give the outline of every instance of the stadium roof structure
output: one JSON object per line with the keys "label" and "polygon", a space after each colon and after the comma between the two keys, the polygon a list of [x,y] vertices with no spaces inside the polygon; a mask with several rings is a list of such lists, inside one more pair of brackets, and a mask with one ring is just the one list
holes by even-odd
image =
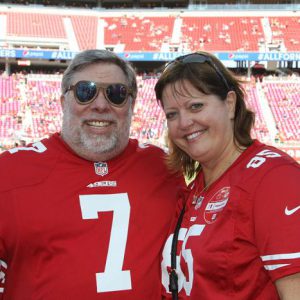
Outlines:
{"label": "stadium roof structure", "polygon": [[245,5],[251,6],[254,5],[268,6],[281,5],[287,6],[288,5],[295,5],[299,4],[299,0],[150,0],[152,1],[144,0],[87,0],[83,1],[79,0],[5,0],[1,2],[8,4],[35,5],[66,7],[100,8],[104,8],[113,9],[120,8],[124,9],[129,8],[150,8],[148,9],[157,8],[189,8],[193,9],[198,6],[201,9],[216,5],[230,7]]}

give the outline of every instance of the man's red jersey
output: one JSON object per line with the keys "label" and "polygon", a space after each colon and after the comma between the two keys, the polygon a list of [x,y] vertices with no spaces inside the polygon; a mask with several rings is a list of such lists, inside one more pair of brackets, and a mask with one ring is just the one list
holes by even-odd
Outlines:
{"label": "man's red jersey", "polygon": [[30,147],[17,148],[3,154],[0,159],[0,274],[1,288],[0,299],[26,300],[117,299],[161,299],[161,278],[160,265],[161,251],[175,213],[177,192],[183,181],[180,177],[171,176],[165,167],[163,150],[153,146],[140,147],[136,140],[130,140],[129,144],[122,154],[115,158],[105,162],[93,162],[82,159],[73,153],[57,134],[50,138],[34,144]]}
{"label": "man's red jersey", "polygon": [[[237,160],[207,191],[204,191],[202,172],[192,185],[187,201],[184,216],[179,233],[177,248],[177,270],[179,278],[179,299],[208,300],[274,300],[279,298],[274,282],[278,279],[285,276],[300,272],[300,166],[287,155],[275,148],[266,146],[256,141]],[[164,297],[171,299],[168,289],[170,266],[170,252],[173,234],[167,240],[163,253],[162,274]]]}

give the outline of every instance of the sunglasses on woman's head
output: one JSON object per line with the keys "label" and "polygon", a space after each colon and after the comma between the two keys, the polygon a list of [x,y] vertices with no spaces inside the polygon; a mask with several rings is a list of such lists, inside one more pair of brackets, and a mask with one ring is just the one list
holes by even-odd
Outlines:
{"label": "sunglasses on woman's head", "polygon": [[78,81],[75,85],[71,85],[66,91],[73,90],[74,94],[76,100],[79,104],[84,105],[88,104],[94,101],[97,97],[99,93],[100,89],[103,90],[104,95],[107,101],[112,105],[117,107],[121,107],[125,104],[128,97],[132,92],[125,84],[119,83],[98,83],[91,81]]}
{"label": "sunglasses on woman's head", "polygon": [[224,84],[228,90],[228,91],[232,90],[223,74],[218,67],[213,61],[212,58],[204,54],[195,52],[196,53],[193,53],[177,57],[177,58],[167,63],[163,70],[163,72],[170,69],[171,68],[173,64],[182,63],[182,64],[197,63],[208,63],[215,71]]}

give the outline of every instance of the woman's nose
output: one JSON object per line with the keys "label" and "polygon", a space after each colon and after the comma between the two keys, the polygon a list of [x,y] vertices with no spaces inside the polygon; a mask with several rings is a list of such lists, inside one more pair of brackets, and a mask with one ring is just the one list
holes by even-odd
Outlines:
{"label": "woman's nose", "polygon": [[193,121],[191,117],[186,114],[181,114],[179,118],[179,124],[182,129],[189,128],[192,124],[193,126]]}

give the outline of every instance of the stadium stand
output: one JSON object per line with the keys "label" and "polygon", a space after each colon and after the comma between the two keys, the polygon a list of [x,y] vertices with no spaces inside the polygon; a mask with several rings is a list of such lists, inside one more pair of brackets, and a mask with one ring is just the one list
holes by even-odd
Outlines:
{"label": "stadium stand", "polygon": [[260,42],[264,40],[264,35],[261,23],[260,17],[240,17],[236,16],[234,17],[204,17],[200,18],[194,17],[184,17],[182,21],[182,42],[186,43],[189,50],[194,51],[199,49],[209,51],[258,51]]}
{"label": "stadium stand", "polygon": [[[1,75],[0,80],[1,91],[0,122],[0,136],[2,147],[6,149],[23,140],[28,142],[40,139],[60,130],[61,123],[60,90],[61,75],[20,75],[8,76]],[[277,78],[269,79],[261,85],[275,122],[272,126],[278,129],[277,135],[273,139],[268,128],[261,103],[261,97],[259,97],[258,86],[254,79],[243,85],[248,95],[247,102],[249,108],[256,112],[256,120],[254,129],[252,134],[254,138],[258,138],[262,141],[270,144],[283,143],[297,143],[300,139],[300,104],[299,100],[300,78],[295,78],[293,83],[288,79],[278,82]],[[164,137],[165,133],[165,119],[162,110],[157,104],[153,89],[157,79],[138,76],[138,83],[139,89],[137,101],[135,106],[131,136],[143,142],[150,142],[166,148]]]}
{"label": "stadium stand", "polygon": [[121,46],[123,51],[161,51],[163,43],[170,43],[173,30],[175,17],[151,17],[145,16],[143,17],[135,15],[128,17],[125,15],[121,17],[104,18],[105,26],[104,35],[105,33],[105,45],[117,45]]}
{"label": "stadium stand", "polygon": [[[97,47],[97,29],[98,19],[97,17],[85,16],[71,16],[71,20],[73,28],[77,43],[78,43],[79,49],[92,49]],[[89,34],[85,33],[89,32]]]}
{"label": "stadium stand", "polygon": [[210,15],[201,13],[150,13],[130,12],[117,14],[108,12],[102,12],[82,15],[78,12],[65,11],[59,10],[56,15],[43,10],[15,12],[5,10],[0,8],[0,16],[2,16],[2,22],[6,23],[4,35],[8,43],[18,47],[29,45],[32,49],[33,45],[46,49],[60,48],[77,51],[92,48],[108,47],[118,52],[125,51],[160,51],[164,52],[171,51],[193,51],[197,50],[216,51],[258,51],[263,50],[270,46],[279,50],[292,51],[299,51],[300,18],[292,15],[281,17],[274,13],[259,16],[237,13],[233,13],[229,16],[216,17],[217,12]]}
{"label": "stadium stand", "polygon": [[296,82],[265,82],[264,84],[265,94],[268,99],[268,102],[275,120],[278,130],[278,136],[281,142],[286,142],[290,141],[295,142],[300,141],[300,104],[299,100],[300,82],[298,81]]}
{"label": "stadium stand", "polygon": [[279,45],[284,44],[284,48],[289,51],[299,51],[300,45],[300,38],[299,40],[300,32],[300,19],[297,17],[292,17],[288,18],[286,17],[282,17],[278,16],[280,17],[273,17],[269,18],[270,25],[272,32],[272,42]]}
{"label": "stadium stand", "polygon": [[22,37],[33,37],[47,39],[56,38],[54,39],[66,38],[66,36],[61,16],[47,14],[25,13],[21,13],[9,12],[6,14],[7,18],[7,33],[9,36]]}

